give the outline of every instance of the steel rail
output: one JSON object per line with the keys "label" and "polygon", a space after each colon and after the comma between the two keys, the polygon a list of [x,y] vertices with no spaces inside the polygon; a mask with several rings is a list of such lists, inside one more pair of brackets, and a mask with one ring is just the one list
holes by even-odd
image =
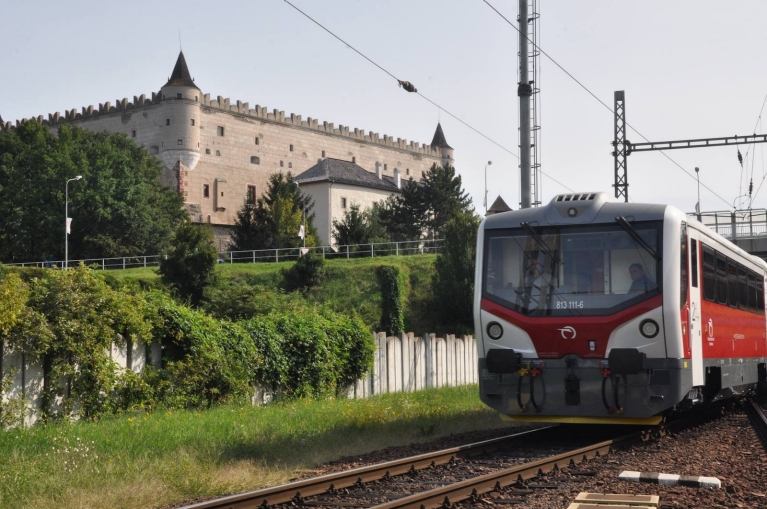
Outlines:
{"label": "steel rail", "polygon": [[523,464],[507,469],[488,474],[406,497],[375,506],[370,509],[429,509],[441,507],[448,507],[457,502],[468,499],[473,499],[485,493],[512,485],[521,480],[527,480],[551,471],[556,467],[564,468],[588,459],[592,459],[598,455],[605,455],[614,447],[623,443],[641,440],[641,432],[636,432],[616,439],[600,442],[596,444],[547,458]]}
{"label": "steel rail", "polygon": [[328,492],[336,489],[340,489],[435,466],[447,463],[454,459],[470,457],[487,451],[496,449],[532,434],[545,432],[558,426],[548,426],[537,429],[475,443],[368,466],[298,481],[185,506],[180,509],[250,509],[281,504]]}
{"label": "steel rail", "polygon": [[746,411],[756,432],[765,448],[767,448],[767,415],[758,402],[751,398],[746,404]]}
{"label": "steel rail", "polygon": [[458,502],[468,499],[474,500],[485,493],[507,487],[518,482],[534,478],[541,474],[550,472],[556,468],[565,468],[610,452],[613,448],[626,446],[635,442],[646,442],[666,435],[667,431],[676,431],[685,429],[722,414],[722,408],[712,408],[699,414],[667,423],[661,427],[646,429],[547,458],[527,463],[470,479],[374,506],[370,509],[433,509],[441,507],[449,507]]}

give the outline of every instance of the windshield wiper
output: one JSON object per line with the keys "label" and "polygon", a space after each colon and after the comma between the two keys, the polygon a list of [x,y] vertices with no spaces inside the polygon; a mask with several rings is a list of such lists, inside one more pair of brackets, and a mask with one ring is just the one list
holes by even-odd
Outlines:
{"label": "windshield wiper", "polygon": [[539,246],[545,253],[555,259],[555,255],[544,240],[534,229],[528,222],[521,222],[520,225],[528,234]]}
{"label": "windshield wiper", "polygon": [[657,261],[661,261],[661,256],[644,240],[627,220],[622,216],[617,216],[615,220],[632,238],[636,242],[639,244],[653,256]]}

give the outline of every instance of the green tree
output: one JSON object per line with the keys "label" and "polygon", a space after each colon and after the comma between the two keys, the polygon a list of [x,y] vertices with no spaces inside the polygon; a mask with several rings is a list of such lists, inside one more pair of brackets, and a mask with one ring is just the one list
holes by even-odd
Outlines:
{"label": "green tree", "polygon": [[73,219],[69,243],[69,258],[76,259],[140,255],[159,252],[167,247],[174,229],[187,215],[183,207],[183,197],[160,183],[161,162],[123,134],[89,131],[66,125],[60,126],[57,136],[50,133],[47,127],[31,120],[13,130],[0,132],[0,192],[4,196],[0,203],[0,259],[10,261],[29,261],[64,257],[64,228],[65,182],[81,174],[83,179],[69,184],[69,214]]}
{"label": "green tree", "polygon": [[445,227],[443,247],[435,262],[435,272],[432,283],[435,309],[441,325],[447,330],[469,332],[473,330],[473,303],[477,232],[479,227],[480,219],[472,212],[464,212],[454,217]]}
{"label": "green tree", "polygon": [[391,195],[380,207],[378,211],[381,224],[385,226],[389,239],[393,241],[416,240],[423,236],[424,222],[428,208],[424,200],[421,185],[411,179],[403,183],[401,195]]}
{"label": "green tree", "polygon": [[188,300],[195,306],[199,305],[206,287],[215,281],[215,266],[217,262],[217,256],[212,229],[209,225],[202,225],[185,222],[177,229],[171,250],[165,255],[161,261],[159,269],[163,283],[170,287],[181,297]]}
{"label": "green tree", "polygon": [[434,164],[423,176],[421,184],[421,196],[427,211],[425,217],[424,226],[432,232],[435,238],[443,237],[445,225],[451,220],[471,210],[471,197],[463,190],[461,176],[456,174],[454,167],[448,164],[441,166]]}
{"label": "green tree", "polygon": [[300,226],[304,220],[303,209],[306,213],[305,221],[307,225],[306,246],[318,245],[318,235],[314,225],[313,200],[297,186],[291,173],[286,174],[278,173],[270,176],[267,189],[263,196],[257,200],[255,204],[244,203],[242,208],[238,211],[230,243],[230,250],[247,250],[301,247],[305,243],[298,235]]}
{"label": "green tree", "polygon": [[338,245],[347,245],[364,244],[369,242],[370,232],[369,220],[366,216],[365,212],[360,210],[360,206],[356,203],[352,203],[349,209],[344,212],[341,221],[333,220],[332,224],[333,228],[333,234]]}

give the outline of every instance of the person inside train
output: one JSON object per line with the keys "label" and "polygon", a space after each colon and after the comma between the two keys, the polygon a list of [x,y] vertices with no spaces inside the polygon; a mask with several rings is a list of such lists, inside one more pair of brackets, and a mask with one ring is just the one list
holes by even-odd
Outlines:
{"label": "person inside train", "polygon": [[645,273],[643,265],[639,263],[632,263],[629,268],[629,273],[632,280],[632,283],[628,292],[638,292],[645,293],[655,288],[655,284],[653,282]]}

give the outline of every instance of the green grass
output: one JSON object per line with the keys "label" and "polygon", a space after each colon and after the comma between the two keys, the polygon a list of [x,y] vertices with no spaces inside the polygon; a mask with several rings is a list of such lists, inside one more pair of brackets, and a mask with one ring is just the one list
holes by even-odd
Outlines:
{"label": "green grass", "polygon": [[[352,259],[329,259],[326,264],[328,277],[320,287],[312,289],[307,295],[305,301],[309,308],[320,305],[345,314],[358,314],[371,329],[376,329],[380,318],[381,296],[375,269],[382,264],[397,265],[403,273],[408,283],[405,294],[405,329],[418,335],[428,332],[440,332],[430,308],[431,300],[431,282],[436,254],[376,257]],[[289,268],[294,262],[254,263],[220,264],[216,269],[223,283],[233,283],[241,285],[261,286],[277,291],[281,280],[280,270]],[[140,268],[108,272],[109,276],[128,281],[140,280],[150,285],[158,284],[159,278],[155,268]],[[458,334],[463,331],[445,331]]]}
{"label": "green grass", "polygon": [[289,481],[299,472],[338,458],[388,447],[430,440],[436,437],[471,430],[508,426],[480,402],[476,385],[403,394],[393,394],[362,400],[300,401],[257,407],[221,407],[206,411],[162,411],[120,416],[97,422],[83,422],[60,426],[45,426],[13,430],[0,434],[0,508],[38,507],[57,508],[134,508],[157,507],[199,497],[241,492]]}

